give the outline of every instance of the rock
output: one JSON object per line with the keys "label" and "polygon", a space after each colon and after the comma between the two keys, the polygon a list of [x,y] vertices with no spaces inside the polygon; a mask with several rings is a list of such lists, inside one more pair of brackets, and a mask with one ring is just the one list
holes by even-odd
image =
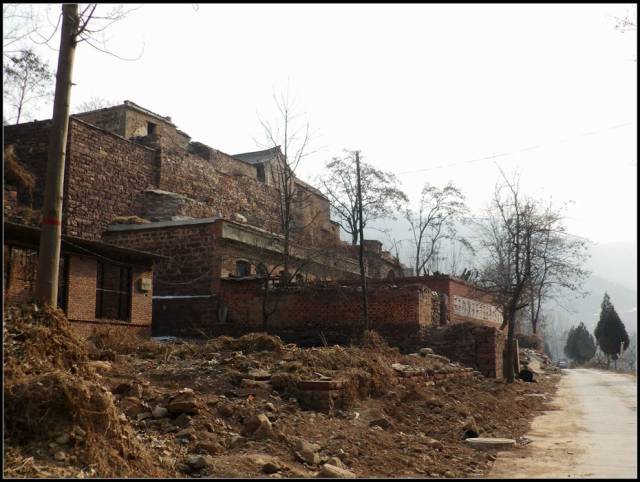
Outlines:
{"label": "rock", "polygon": [[265,405],[265,409],[271,412],[276,412],[276,409],[272,402],[267,402]]}
{"label": "rock", "polygon": [[56,438],[55,441],[57,444],[64,445],[68,444],[70,440],[70,438],[69,434],[65,433]]}
{"label": "rock", "polygon": [[252,380],[261,381],[265,381],[270,379],[271,375],[268,371],[260,369],[253,369],[248,372],[248,378]]}
{"label": "rock", "polygon": [[152,412],[152,416],[157,419],[158,418],[163,418],[167,416],[168,412],[167,408],[164,407],[160,405],[156,405],[153,409]]}
{"label": "rock", "polygon": [[278,463],[274,461],[269,461],[263,465],[262,470],[264,473],[271,474],[279,472],[283,467]]}
{"label": "rock", "polygon": [[175,420],[175,424],[183,429],[192,425],[192,421],[191,417],[187,414],[185,413],[181,413]]}
{"label": "rock", "polygon": [[197,438],[196,434],[194,429],[190,427],[182,430],[176,433],[176,438],[183,438],[191,441],[195,441]]}
{"label": "rock", "polygon": [[515,439],[499,438],[469,438],[465,440],[466,443],[475,448],[480,450],[505,449],[513,447],[515,444]]}
{"label": "rock", "polygon": [[152,413],[150,412],[142,412],[144,413],[140,413],[136,416],[136,420],[139,421],[145,420],[147,418],[152,417]]}
{"label": "rock", "polygon": [[173,398],[166,407],[169,413],[174,414],[198,414],[198,408],[194,392],[190,389],[185,389],[180,391],[178,395]]}
{"label": "rock", "polygon": [[243,446],[247,441],[248,440],[244,437],[239,435],[236,435],[232,436],[229,444],[229,448],[232,449]]}
{"label": "rock", "polygon": [[317,452],[321,449],[320,445],[313,443],[308,442],[303,439],[299,438],[294,441],[295,448],[299,451]]}
{"label": "rock", "polygon": [[320,462],[320,457],[318,453],[307,450],[301,450],[293,452],[299,460],[306,463],[310,465],[318,465]]}
{"label": "rock", "polygon": [[54,459],[58,461],[64,461],[66,458],[66,453],[63,451],[57,451],[54,455]]}
{"label": "rock", "polygon": [[376,426],[386,430],[391,427],[391,423],[385,418],[380,418],[372,421],[369,424],[370,427],[374,427]]}
{"label": "rock", "polygon": [[112,365],[108,361],[94,360],[96,361],[92,361],[88,362],[88,365],[98,371],[108,371],[112,369]]}
{"label": "rock", "polygon": [[202,442],[198,442],[196,446],[196,451],[200,452],[204,452],[210,455],[219,455],[224,453],[224,449],[218,442],[212,441],[206,441]]}
{"label": "rock", "polygon": [[434,353],[432,349],[427,347],[420,349],[418,353],[422,356],[425,357]]}
{"label": "rock", "polygon": [[243,431],[244,435],[250,435],[255,433],[261,427],[263,427],[263,431],[265,430],[269,431],[272,427],[271,423],[266,415],[262,414],[258,414],[250,417],[245,421]]}
{"label": "rock", "polygon": [[448,470],[443,473],[444,477],[449,478],[455,478],[455,473],[449,470]]}
{"label": "rock", "polygon": [[327,464],[343,469],[345,468],[345,466],[341,459],[337,457],[330,457],[327,462]]}
{"label": "rock", "polygon": [[190,455],[187,460],[187,465],[193,469],[199,470],[210,465],[209,459],[205,456],[199,455]]}
{"label": "rock", "polygon": [[318,478],[356,478],[356,475],[352,472],[348,470],[337,467],[330,464],[324,464],[318,474]]}
{"label": "rock", "polygon": [[126,397],[121,401],[120,406],[123,411],[131,418],[136,417],[147,410],[146,404],[143,403],[139,398],[135,397]]}
{"label": "rock", "polygon": [[427,438],[424,442],[424,444],[436,450],[443,450],[444,446],[441,441],[431,438]]}

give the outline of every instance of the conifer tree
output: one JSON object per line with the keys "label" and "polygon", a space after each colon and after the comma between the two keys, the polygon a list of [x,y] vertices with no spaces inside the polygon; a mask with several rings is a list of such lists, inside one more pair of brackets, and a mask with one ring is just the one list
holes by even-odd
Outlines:
{"label": "conifer tree", "polygon": [[579,364],[583,364],[591,359],[595,355],[596,349],[596,345],[593,336],[588,331],[584,324],[582,322],[576,327],[571,327],[564,350],[565,354],[570,358]]}
{"label": "conifer tree", "polygon": [[601,305],[601,311],[599,320],[594,333],[600,349],[607,355],[607,368],[609,368],[610,358],[616,361],[621,353],[621,344],[622,346],[622,351],[627,349],[630,341],[625,327],[610,300],[609,294],[605,293],[603,301]]}

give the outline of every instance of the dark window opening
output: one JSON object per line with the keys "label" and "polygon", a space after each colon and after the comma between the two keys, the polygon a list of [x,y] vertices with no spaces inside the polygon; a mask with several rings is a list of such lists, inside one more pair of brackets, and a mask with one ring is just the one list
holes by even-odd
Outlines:
{"label": "dark window opening", "polygon": [[57,306],[63,310],[65,314],[68,314],[67,307],[68,290],[69,270],[69,260],[68,256],[64,256],[60,258],[59,273]]}
{"label": "dark window opening", "polygon": [[239,277],[243,277],[250,276],[251,272],[251,268],[250,263],[246,262],[248,261],[238,260],[240,261],[236,261],[235,268],[235,276]]}
{"label": "dark window opening", "polygon": [[149,122],[147,124],[147,135],[155,135],[156,133],[157,126],[155,123]]}
{"label": "dark window opening", "polygon": [[130,321],[132,289],[132,277],[131,268],[121,266],[102,262],[98,262],[97,277],[96,300],[96,318],[101,318],[125,321]]}
{"label": "dark window opening", "polygon": [[267,276],[268,274],[267,268],[265,264],[263,263],[259,263],[256,269],[256,272],[258,276],[263,278]]}
{"label": "dark window opening", "polygon": [[257,179],[261,182],[266,182],[266,180],[264,164],[260,164],[258,165],[257,166]]}
{"label": "dark window opening", "polygon": [[390,270],[387,274],[386,276],[387,280],[395,280],[396,276],[396,273],[392,270]]}

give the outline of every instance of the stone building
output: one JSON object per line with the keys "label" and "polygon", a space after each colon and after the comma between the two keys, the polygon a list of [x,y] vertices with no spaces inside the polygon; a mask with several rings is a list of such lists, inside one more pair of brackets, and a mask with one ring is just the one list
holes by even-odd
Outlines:
{"label": "stone building", "polygon": [[[282,163],[280,148],[230,155],[193,140],[167,117],[159,115],[132,102],[126,101],[120,105],[71,116],[69,125],[63,199],[62,232],[67,238],[91,242],[95,256],[99,254],[99,246],[114,246],[158,256],[147,257],[149,273],[153,267],[153,302],[154,318],[164,311],[180,312],[187,320],[200,319],[217,310],[221,279],[263,276],[265,272],[273,275],[275,285],[282,273],[278,265],[282,248],[282,233],[278,217],[277,172]],[[353,247],[339,240],[339,226],[330,219],[329,202],[318,190],[297,178],[291,253],[293,282],[299,284],[320,281],[355,278],[360,271]],[[23,225],[38,226],[43,199],[50,121],[40,121],[4,127],[5,146],[12,146],[19,164],[35,179],[32,185],[4,185],[5,219]],[[366,256],[369,277],[393,277],[402,275],[403,265],[381,249],[380,243],[368,240]],[[130,309],[126,321],[135,324],[150,317]],[[131,299],[134,292],[132,279],[123,281]],[[211,300],[195,308],[196,300]],[[69,292],[70,306],[74,304],[74,292]]]}

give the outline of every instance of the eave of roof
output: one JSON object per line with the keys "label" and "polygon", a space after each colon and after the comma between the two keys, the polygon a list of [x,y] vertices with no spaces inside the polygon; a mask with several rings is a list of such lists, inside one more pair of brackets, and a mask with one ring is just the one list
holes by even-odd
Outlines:
{"label": "eave of roof", "polygon": [[[89,240],[72,236],[62,235],[61,246],[64,251],[85,255],[89,255],[100,258],[105,258],[125,263],[141,265],[151,265],[153,261],[157,261],[169,259],[168,257],[144,251],[123,247],[100,241]],[[17,223],[5,222],[3,224],[4,242],[10,244],[18,244],[26,246],[38,248],[40,236],[40,228]]]}

